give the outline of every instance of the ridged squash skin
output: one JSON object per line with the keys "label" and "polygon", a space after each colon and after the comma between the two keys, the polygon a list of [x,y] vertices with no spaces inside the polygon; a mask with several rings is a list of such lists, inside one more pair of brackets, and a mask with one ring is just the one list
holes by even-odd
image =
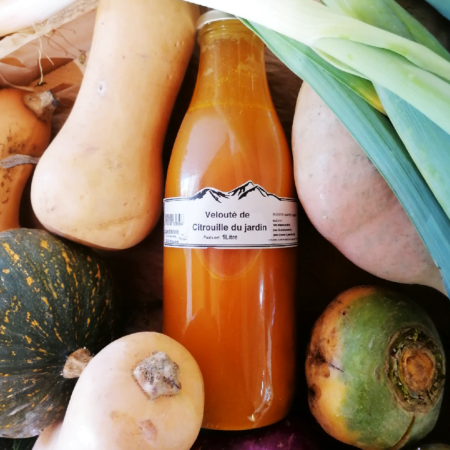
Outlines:
{"label": "ridged squash skin", "polygon": [[50,231],[76,241],[95,247],[109,249],[124,249],[137,244],[153,229],[161,213],[163,185],[162,148],[168,122],[195,43],[195,25],[198,14],[198,6],[179,0],[134,0],[132,5],[122,0],[100,0],[96,20],[91,52],[81,88],[70,116],[40,161],[34,174],[31,193],[33,209],[40,222]]}
{"label": "ridged squash skin", "polygon": [[[24,97],[29,94],[21,89],[0,89],[0,160],[17,154],[37,157],[41,156],[49,144],[51,132],[51,122],[50,117],[46,120],[39,119],[24,103]],[[6,230],[19,227],[19,210],[21,199],[25,185],[33,169],[33,165],[28,164],[5,168],[0,168],[0,232]]]}
{"label": "ridged squash skin", "polygon": [[403,445],[416,443],[432,430],[437,420],[443,398],[443,387],[445,380],[445,354],[434,324],[422,308],[407,298],[390,290],[369,286],[362,286],[345,291],[331,302],[315,324],[307,352],[306,373],[311,411],[326,432],[345,443],[367,450],[389,450],[403,439],[414,417],[414,424]]}
{"label": "ridged squash skin", "polygon": [[94,355],[115,338],[116,294],[112,279],[104,264],[92,250],[63,240],[40,230],[15,229],[0,233],[0,437],[22,438],[34,436],[63,415],[76,381],[62,377],[62,371],[68,356],[78,349],[86,347]]}

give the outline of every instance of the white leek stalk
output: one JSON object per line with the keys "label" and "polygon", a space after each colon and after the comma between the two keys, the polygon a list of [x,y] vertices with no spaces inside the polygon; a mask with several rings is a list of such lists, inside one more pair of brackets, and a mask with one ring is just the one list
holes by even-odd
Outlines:
{"label": "white leek stalk", "polygon": [[191,0],[195,3],[221,10],[264,26],[309,46],[338,68],[373,81],[393,92],[416,108],[448,133],[450,133],[450,62],[430,49],[417,43],[350,17],[310,0]]}
{"label": "white leek stalk", "polygon": [[0,0],[0,36],[4,36],[33,26],[36,23],[42,22],[71,4],[76,0]]}

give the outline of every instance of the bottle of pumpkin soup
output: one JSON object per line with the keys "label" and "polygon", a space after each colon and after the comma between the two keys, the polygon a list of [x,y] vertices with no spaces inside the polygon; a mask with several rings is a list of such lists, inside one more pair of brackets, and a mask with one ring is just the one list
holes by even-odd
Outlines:
{"label": "bottle of pumpkin soup", "polygon": [[270,97],[264,65],[264,43],[235,17],[211,10],[199,19],[200,64],[194,95],[177,137],[169,165],[164,202],[165,225],[164,274],[164,332],[184,345],[193,355],[199,364],[204,378],[206,400],[203,427],[224,430],[241,430],[264,426],[282,419],[288,411],[293,394],[294,376],[294,301],[297,234],[297,207],[290,152]]}

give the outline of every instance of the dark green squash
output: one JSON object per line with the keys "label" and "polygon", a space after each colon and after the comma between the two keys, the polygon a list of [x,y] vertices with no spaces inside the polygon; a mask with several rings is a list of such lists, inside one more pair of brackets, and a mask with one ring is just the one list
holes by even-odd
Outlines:
{"label": "dark green squash", "polygon": [[66,241],[40,230],[16,229],[0,233],[0,437],[15,438],[25,438],[37,435],[44,428],[63,416],[76,380],[64,376],[77,377],[79,373],[66,375],[68,358],[79,349],[87,349],[94,355],[116,338],[114,328],[117,298],[112,279],[103,262],[91,249]]}

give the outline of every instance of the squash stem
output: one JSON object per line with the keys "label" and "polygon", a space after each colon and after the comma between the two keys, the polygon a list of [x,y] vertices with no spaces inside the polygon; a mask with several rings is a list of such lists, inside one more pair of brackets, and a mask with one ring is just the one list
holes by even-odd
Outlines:
{"label": "squash stem", "polygon": [[69,356],[63,369],[63,377],[67,379],[79,378],[81,374],[93,357],[90,352],[86,349],[82,348],[75,351]]}
{"label": "squash stem", "polygon": [[170,396],[178,394],[181,388],[181,384],[179,378],[179,367],[165,352],[154,352],[151,356],[141,361],[133,372],[134,378],[144,392],[153,400],[160,396]]}
{"label": "squash stem", "polygon": [[435,406],[441,396],[445,380],[445,357],[439,344],[429,333],[419,327],[413,326],[408,326],[398,331],[391,339],[385,368],[389,385],[402,409],[411,413],[419,413],[426,414]]}
{"label": "squash stem", "polygon": [[24,104],[36,115],[39,120],[46,122],[51,119],[53,113],[59,104],[59,103],[50,91],[45,91],[40,93],[36,92],[26,93],[23,98]]}

